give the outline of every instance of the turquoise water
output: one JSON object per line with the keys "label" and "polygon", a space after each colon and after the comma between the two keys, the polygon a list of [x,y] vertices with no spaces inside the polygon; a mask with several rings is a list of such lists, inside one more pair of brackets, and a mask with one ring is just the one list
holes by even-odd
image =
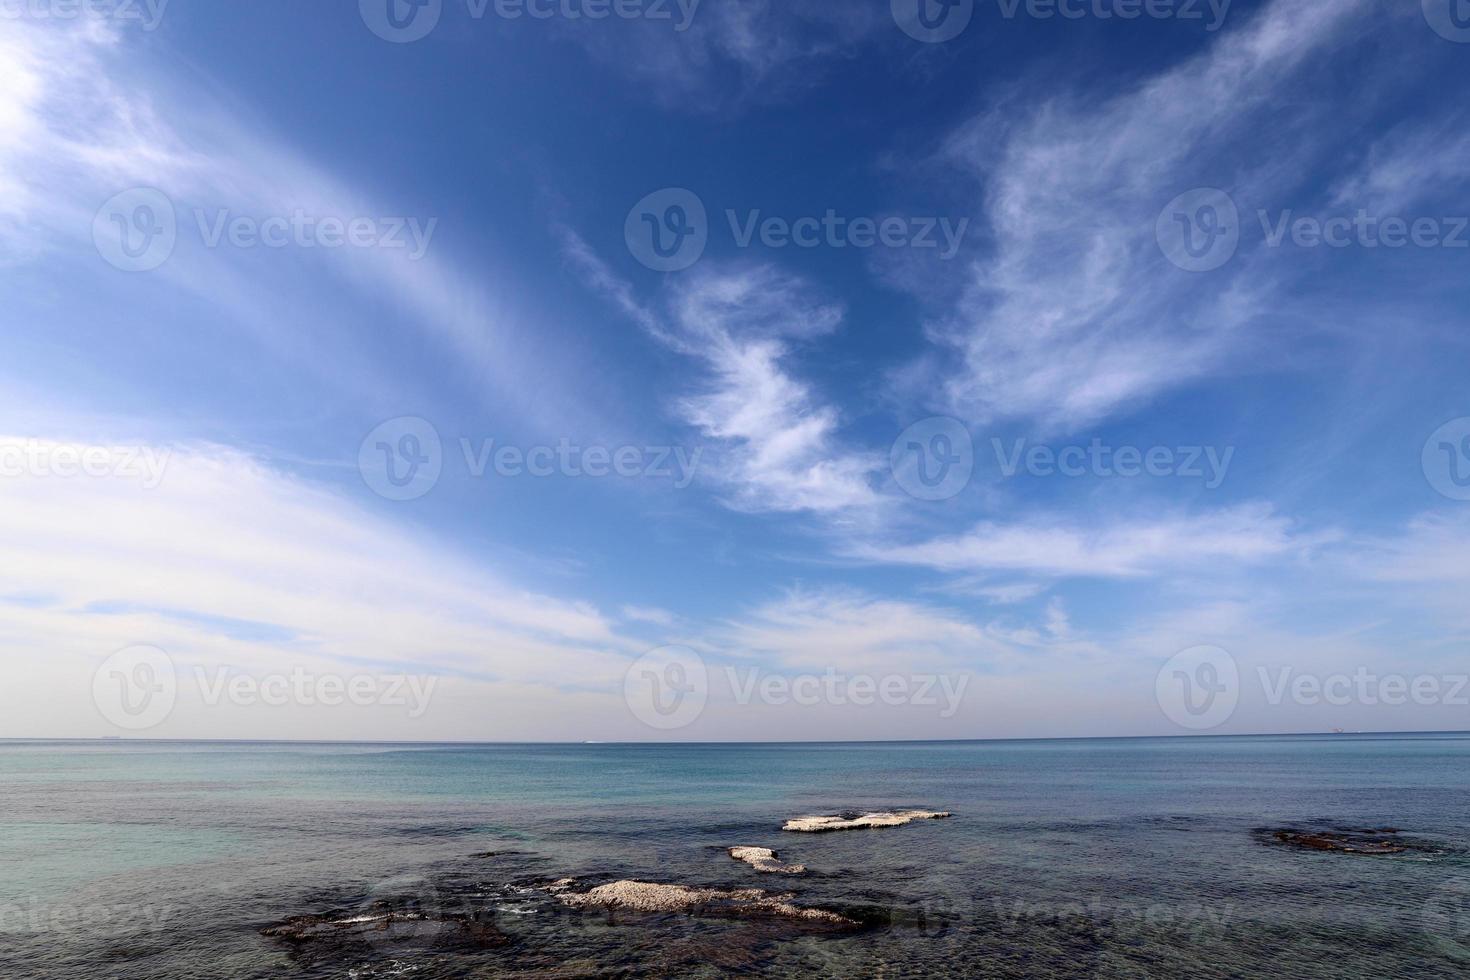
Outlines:
{"label": "turquoise water", "polygon": [[[1470,976],[1470,735],[1410,735],[827,745],[568,746],[429,746],[0,741],[0,977],[239,978],[243,977],[692,976],[1305,977]],[[849,914],[861,927],[834,931],[774,920],[594,913],[567,908],[546,886],[568,876],[584,887],[617,878],[792,891],[799,902]],[[309,913],[345,920],[387,907],[472,918],[485,927],[477,942],[424,926],[298,943],[261,931]],[[1397,827],[1416,848],[1386,857],[1304,851],[1273,844],[1260,830]],[[780,831],[782,820],[799,814],[910,807],[951,810],[953,818],[879,830],[804,836]],[[728,858],[727,846],[771,846],[810,871],[774,880]]]}

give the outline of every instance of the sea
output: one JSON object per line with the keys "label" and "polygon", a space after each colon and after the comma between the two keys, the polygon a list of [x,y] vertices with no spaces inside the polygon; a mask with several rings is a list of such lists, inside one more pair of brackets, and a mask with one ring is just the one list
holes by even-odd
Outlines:
{"label": "sea", "polygon": [[[0,978],[238,979],[243,978],[659,977],[1390,978],[1470,977],[1470,734],[1425,734],[825,744],[339,744],[110,741],[0,741]],[[792,905],[838,912],[847,924],[762,913],[733,902],[680,913],[568,904],[564,896],[620,879],[772,895]],[[781,829],[789,817],[911,809],[951,813],[901,826],[804,835]],[[806,872],[770,875],[729,857],[730,846],[768,847]]]}

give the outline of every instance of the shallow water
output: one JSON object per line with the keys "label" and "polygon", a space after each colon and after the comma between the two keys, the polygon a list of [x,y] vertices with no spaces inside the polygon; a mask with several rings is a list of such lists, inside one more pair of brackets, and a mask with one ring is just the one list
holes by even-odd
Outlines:
{"label": "shallow water", "polygon": [[[0,976],[119,978],[630,976],[804,975],[842,977],[1445,977],[1470,975],[1470,735],[1417,735],[822,745],[578,746],[435,746],[0,741]],[[846,931],[784,921],[595,912],[565,907],[545,886],[566,876],[585,887],[615,878],[793,891],[797,902],[844,912],[862,923]],[[1423,849],[1385,857],[1302,851],[1263,842],[1259,827],[1396,827]],[[889,829],[810,835],[781,832],[781,821],[797,814],[910,807],[951,810],[955,817]],[[297,944],[260,931],[307,913],[370,924]],[[724,852],[735,844],[769,846],[811,870],[799,877],[760,875]],[[392,927],[373,928],[384,909],[400,913]]]}

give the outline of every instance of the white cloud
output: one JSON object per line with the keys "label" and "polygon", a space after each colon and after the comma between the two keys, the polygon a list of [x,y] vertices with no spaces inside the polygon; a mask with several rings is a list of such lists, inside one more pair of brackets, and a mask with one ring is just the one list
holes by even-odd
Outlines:
{"label": "white cloud", "polygon": [[983,522],[965,534],[937,538],[915,544],[861,545],[852,549],[853,556],[875,561],[915,565],[953,572],[1008,571],[1063,577],[1096,578],[1131,577],[1158,574],[1167,569],[1187,568],[1207,575],[1215,565],[1223,567],[1288,557],[1314,542],[1294,532],[1291,523],[1266,506],[1253,504],[1200,515],[1185,515],[1091,523],[1053,517],[1011,523]]}
{"label": "white cloud", "polygon": [[[11,457],[0,485],[0,595],[13,601],[0,602],[0,658],[36,672],[88,678],[82,686],[53,691],[46,710],[75,730],[94,730],[88,671],[114,650],[140,642],[160,646],[180,664],[282,671],[298,664],[340,670],[350,665],[451,675],[544,690],[545,698],[565,689],[599,692],[620,704],[622,673],[644,644],[618,636],[610,622],[590,604],[536,594],[425,535],[411,533],[336,494],[286,476],[234,451],[213,447],[173,448],[159,486],[125,475],[95,476],[15,475]],[[478,709],[497,716],[492,730],[508,731],[507,719],[528,720],[517,703],[486,701]],[[52,458],[63,447],[80,454],[85,444],[32,441]],[[487,730],[471,716],[453,719],[464,736]],[[202,715],[193,722],[202,727],[176,734],[208,736],[214,716]],[[322,717],[314,738],[332,734],[332,718]],[[269,734],[269,720],[256,717],[256,736]],[[16,721],[5,734],[34,734]],[[416,739],[425,728],[397,731]],[[454,727],[435,715],[438,730]]]}
{"label": "white cloud", "polygon": [[710,648],[738,662],[761,662],[793,670],[953,670],[986,673],[1014,670],[1029,662],[1034,648],[1047,647],[1058,656],[1081,653],[1090,649],[1086,643],[1069,644],[1072,638],[1061,605],[1053,603],[1041,625],[1020,627],[999,621],[981,624],[945,607],[834,589],[796,589],[711,633]]}
{"label": "white cloud", "polygon": [[810,284],[767,265],[721,265],[708,261],[684,275],[670,288],[665,315],[640,302],[627,282],[616,276],[578,234],[564,227],[558,229],[564,252],[585,282],[666,346],[702,363],[706,369],[693,394],[675,400],[678,417],[718,443],[715,452],[706,457],[728,489],[727,504],[743,511],[830,514],[875,506],[880,500],[871,482],[884,463],[877,455],[848,448],[842,441],[840,412],[790,369],[797,344],[833,333],[842,324],[843,309],[816,296]]}
{"label": "white cloud", "polygon": [[725,478],[733,485],[732,505],[749,511],[830,512],[874,504],[877,499],[868,480],[881,464],[874,456],[841,449],[839,411],[818,399],[811,386],[793,377],[787,366],[792,340],[818,336],[834,329],[841,319],[841,309],[813,299],[806,284],[765,267],[698,272],[683,282],[673,298],[674,315],[681,329],[685,351],[705,361],[711,376],[702,391],[679,401],[682,416],[705,434],[724,443]]}
{"label": "white cloud", "polygon": [[744,0],[721,2],[698,3],[687,30],[676,31],[669,21],[639,21],[563,22],[557,26],[598,59],[638,81],[643,93],[668,107],[686,111],[709,111],[742,107],[745,103],[776,100],[814,85],[830,62],[854,55],[865,41],[882,30],[894,30],[886,9],[875,5],[833,4],[824,0]]}
{"label": "white cloud", "polygon": [[1435,193],[1462,184],[1470,175],[1470,135],[1462,118],[1456,118],[1452,122],[1396,131],[1374,143],[1365,162],[1357,172],[1340,182],[1333,196],[1333,204],[1339,208],[1366,209],[1375,217],[1408,217],[1405,211]]}
{"label": "white cloud", "polygon": [[675,615],[669,611],[661,608],[626,605],[621,609],[624,619],[634,622],[663,626],[672,626],[676,620]]}
{"label": "white cloud", "polygon": [[[1115,96],[1046,101],[1028,112],[1013,104],[976,120],[954,136],[950,153],[986,181],[985,205],[994,237],[994,253],[974,263],[973,279],[955,311],[934,327],[935,335],[958,352],[963,366],[945,381],[950,402],[970,418],[1021,417],[1058,429],[1077,428],[1167,390],[1229,367],[1273,293],[1273,275],[1244,256],[1206,276],[1186,273],[1167,263],[1154,240],[1154,221],[1171,198],[1195,187],[1228,184],[1247,204],[1296,179],[1314,147],[1297,120],[1280,115],[1280,97],[1298,85],[1305,67],[1367,8],[1366,0],[1279,0],[1241,29],[1221,33],[1206,51]],[[1272,144],[1282,153],[1265,162],[1243,148],[1259,137],[1262,110],[1271,105],[1274,126],[1294,128],[1293,139]]]}
{"label": "white cloud", "polygon": [[[577,359],[525,326],[543,318],[511,285],[483,263],[471,270],[450,259],[430,232],[422,258],[415,247],[296,248],[289,267],[275,260],[277,249],[205,248],[206,226],[220,216],[266,218],[412,219],[422,231],[439,216],[416,213],[378,190],[352,186],[200,83],[118,25],[86,17],[75,23],[42,24],[0,18],[0,69],[18,94],[0,115],[0,191],[0,257],[0,262],[21,262],[65,252],[96,264],[98,283],[124,291],[130,303],[148,302],[162,312],[200,302],[230,328],[245,330],[267,350],[294,366],[317,371],[325,382],[379,400],[385,391],[405,392],[400,363],[377,361],[363,343],[361,308],[396,317],[404,329],[419,331],[435,348],[473,368],[476,394],[542,432],[607,432],[608,414],[583,404]],[[139,186],[159,189],[174,205],[180,231],[178,245],[166,263],[137,282],[115,277],[93,250],[92,229],[95,211],[115,194]]]}

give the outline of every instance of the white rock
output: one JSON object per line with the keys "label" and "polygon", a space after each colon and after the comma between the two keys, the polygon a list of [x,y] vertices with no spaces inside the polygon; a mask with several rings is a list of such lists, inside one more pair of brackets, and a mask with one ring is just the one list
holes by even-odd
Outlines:
{"label": "white rock", "polygon": [[837,815],[805,816],[787,820],[781,829],[788,831],[816,832],[901,826],[916,820],[948,818],[952,813],[915,810],[869,813],[850,818]]}

